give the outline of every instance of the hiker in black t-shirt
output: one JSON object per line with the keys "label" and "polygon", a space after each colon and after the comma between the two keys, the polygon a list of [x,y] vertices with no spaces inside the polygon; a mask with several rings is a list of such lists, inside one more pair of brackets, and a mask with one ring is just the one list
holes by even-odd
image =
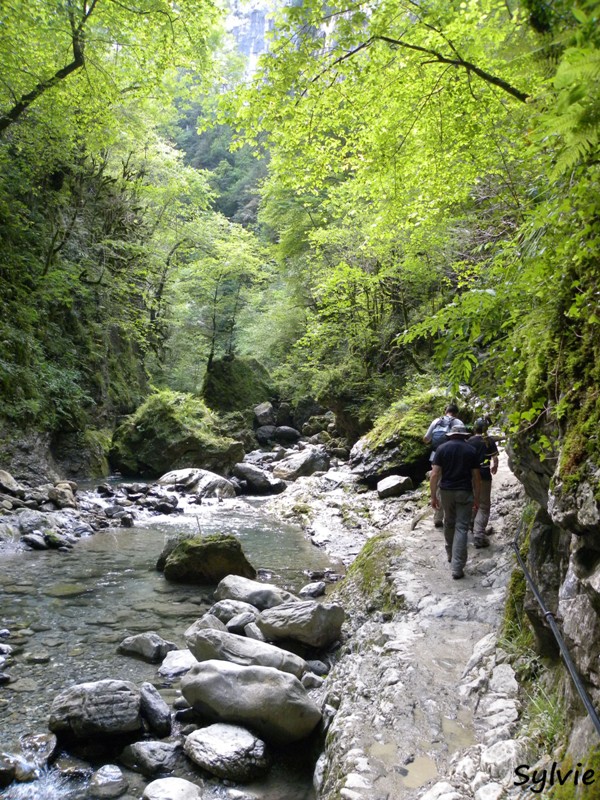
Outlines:
{"label": "hiker in black t-shirt", "polygon": [[434,510],[441,504],[436,495],[439,483],[441,498],[441,503],[444,513],[444,536],[448,560],[451,564],[452,578],[457,579],[464,577],[464,569],[467,559],[467,541],[473,503],[479,504],[480,481],[479,460],[477,451],[465,440],[471,435],[462,422],[456,422],[447,434],[448,441],[437,448],[435,452],[430,480],[431,505]]}
{"label": "hiker in black t-shirt", "polygon": [[[429,461],[433,462],[434,456],[436,449],[442,443],[446,441],[447,432],[457,423],[462,421],[458,419],[459,408],[455,403],[450,403],[445,408],[444,415],[433,420],[423,438],[424,443],[431,445],[432,449]],[[438,485],[438,500],[440,504],[434,511],[434,523],[435,527],[443,527],[443,510],[441,506],[441,499]]]}

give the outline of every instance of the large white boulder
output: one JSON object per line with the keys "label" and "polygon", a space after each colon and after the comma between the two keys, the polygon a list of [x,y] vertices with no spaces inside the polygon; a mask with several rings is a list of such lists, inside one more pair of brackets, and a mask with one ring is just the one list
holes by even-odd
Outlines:
{"label": "large white boulder", "polygon": [[321,713],[298,679],[290,674],[272,668],[259,666],[241,666],[225,661],[209,660],[195,665],[183,678],[181,684],[182,693],[189,704],[199,713],[212,720],[247,725],[269,740],[280,743],[294,742],[303,739],[312,732],[321,719]]}
{"label": "large white boulder", "polygon": [[202,800],[202,793],[200,788],[191,782],[184,779],[173,777],[169,777],[156,780],[147,785],[142,796],[142,800]]}
{"label": "large white boulder", "polygon": [[298,656],[276,646],[232,633],[215,630],[206,629],[193,631],[190,635],[186,635],[186,643],[189,649],[199,662],[214,659],[227,661],[244,666],[254,665],[274,668],[294,675],[300,678],[307,668],[306,662]]}
{"label": "large white boulder", "polygon": [[203,769],[221,778],[240,782],[249,781],[267,772],[270,766],[266,743],[242,727],[220,723],[217,723],[193,732],[185,739],[184,751],[191,760]]}
{"label": "large white boulder", "polygon": [[297,601],[282,604],[262,611],[257,620],[257,624],[267,640],[292,639],[317,648],[323,647],[335,641],[339,638],[345,615],[344,609],[340,605],[320,603],[313,601]]}
{"label": "large white boulder", "polygon": [[235,575],[228,575],[220,581],[214,595],[219,600],[235,600],[244,602],[254,606],[260,610],[274,607],[283,603],[298,600],[294,595],[272,584],[263,583]]}

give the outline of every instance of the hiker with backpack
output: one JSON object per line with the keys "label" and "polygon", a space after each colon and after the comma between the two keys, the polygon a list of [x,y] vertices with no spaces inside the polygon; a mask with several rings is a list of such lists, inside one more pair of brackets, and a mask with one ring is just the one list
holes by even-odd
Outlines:
{"label": "hiker with backpack", "polygon": [[476,419],[473,428],[475,434],[468,439],[468,443],[474,446],[479,454],[481,483],[479,497],[479,502],[475,509],[475,513],[472,522],[475,548],[483,548],[488,547],[490,543],[486,532],[490,514],[491,502],[492,477],[498,470],[498,448],[493,438],[486,433],[489,426],[489,420],[486,416]]}
{"label": "hiker with backpack", "polygon": [[[430,456],[430,462],[433,462],[436,449],[446,441],[447,434],[454,424],[458,422],[463,423],[458,418],[459,410],[457,404],[451,403],[446,406],[444,415],[433,420],[423,438],[424,443],[431,445],[432,449]],[[439,504],[437,508],[434,508],[434,525],[439,528],[443,527],[443,523],[444,513],[441,504],[441,498],[438,485],[438,492],[437,497]]]}
{"label": "hiker with backpack", "polygon": [[[464,569],[467,559],[467,542],[473,504],[479,505],[480,483],[481,483],[479,453],[467,440],[470,434],[465,425],[460,421],[455,421],[447,433],[447,441],[436,448],[430,477],[431,505],[435,510],[442,506],[444,514],[444,535],[446,552],[451,569],[453,579],[460,579],[464,577]],[[437,500],[439,487],[441,500]]]}

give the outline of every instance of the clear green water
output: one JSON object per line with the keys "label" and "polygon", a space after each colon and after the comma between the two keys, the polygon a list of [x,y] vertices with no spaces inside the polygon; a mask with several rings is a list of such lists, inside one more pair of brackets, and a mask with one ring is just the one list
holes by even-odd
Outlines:
{"label": "clear green water", "polygon": [[[212,588],[170,584],[154,568],[167,536],[186,530],[233,533],[239,537],[248,558],[255,567],[269,570],[267,580],[296,592],[308,579],[305,570],[339,567],[309,541],[300,528],[280,522],[261,513],[259,501],[236,501],[187,507],[186,513],[129,529],[106,530],[80,541],[70,553],[51,551],[0,554],[0,628],[9,628],[12,636],[5,641],[16,648],[14,663],[4,669],[16,680],[0,690],[0,751],[14,751],[20,734],[45,732],[52,698],[70,684],[107,678],[154,682],[171,702],[178,686],[161,680],[155,666],[116,653],[118,643],[129,634],[152,630],[183,647],[183,631],[206,610],[211,601]],[[266,800],[307,800],[313,796],[306,775],[296,774],[288,763],[260,787],[260,796]],[[26,785],[0,797],[70,798],[50,777],[43,795],[41,783],[31,795]],[[206,798],[223,796],[219,783],[208,784]],[[138,788],[148,781],[131,776],[135,787],[128,797],[139,798]]]}

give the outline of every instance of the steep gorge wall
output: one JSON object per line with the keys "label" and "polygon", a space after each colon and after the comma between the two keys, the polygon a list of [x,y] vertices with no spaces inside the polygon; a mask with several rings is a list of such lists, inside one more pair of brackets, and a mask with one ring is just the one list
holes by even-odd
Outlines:
{"label": "steep gorge wall", "polygon": [[[600,646],[600,469],[588,459],[579,467],[577,481],[561,474],[560,458],[541,460],[526,437],[519,437],[511,442],[509,449],[510,464],[528,495],[540,505],[530,532],[528,566],[548,608],[556,617],[577,668],[594,704],[600,705],[600,663],[598,657]],[[558,648],[539,606],[528,588],[525,600],[525,609],[534,629],[539,650],[542,655],[558,659]]]}

